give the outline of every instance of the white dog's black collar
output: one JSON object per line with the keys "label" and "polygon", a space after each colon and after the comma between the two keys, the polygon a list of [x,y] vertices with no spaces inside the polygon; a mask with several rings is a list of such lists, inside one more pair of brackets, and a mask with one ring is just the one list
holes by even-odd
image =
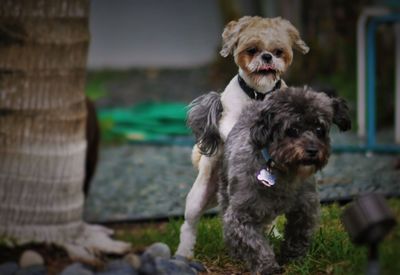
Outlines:
{"label": "white dog's black collar", "polygon": [[265,93],[261,93],[250,87],[239,74],[238,76],[238,80],[239,84],[242,89],[251,99],[258,100],[263,100],[267,94],[268,94],[276,90],[280,89],[281,85],[281,79],[280,79],[276,82],[274,87],[269,91]]}

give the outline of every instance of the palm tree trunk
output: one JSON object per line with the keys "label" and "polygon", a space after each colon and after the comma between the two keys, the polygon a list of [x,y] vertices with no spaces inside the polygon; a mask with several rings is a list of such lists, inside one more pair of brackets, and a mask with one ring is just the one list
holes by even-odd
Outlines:
{"label": "palm tree trunk", "polygon": [[[89,0],[2,0],[0,7],[0,234],[16,238],[20,242],[36,241],[62,244],[71,250],[79,251],[79,245],[95,246],[89,248],[95,250],[96,244],[93,240],[87,244],[82,240],[93,239],[93,232],[110,233],[106,230],[87,225],[82,220],[84,198],[83,189],[86,144],[85,135],[86,106],[84,93],[86,61],[89,41],[88,21],[89,9]],[[118,250],[126,250],[126,245],[117,242]],[[106,239],[107,244],[112,240]]]}

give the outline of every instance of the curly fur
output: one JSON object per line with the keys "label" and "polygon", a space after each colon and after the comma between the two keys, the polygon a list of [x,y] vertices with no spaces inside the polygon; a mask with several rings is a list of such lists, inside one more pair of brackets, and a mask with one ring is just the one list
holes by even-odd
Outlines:
{"label": "curly fur", "polygon": [[[280,264],[302,256],[306,253],[318,222],[319,212],[319,200],[315,181],[313,174],[327,163],[330,150],[329,130],[333,122],[341,129],[347,129],[351,125],[347,108],[343,100],[330,98],[324,94],[305,89],[289,88],[281,92],[272,94],[262,102],[255,102],[246,108],[226,140],[219,187],[219,202],[222,214],[224,237],[232,255],[246,262],[253,273],[268,274],[278,273],[282,271]],[[277,258],[264,235],[264,225],[271,223],[279,214],[285,214],[287,220],[280,254]],[[267,166],[260,149],[268,146],[271,157],[281,168],[273,170],[277,178],[276,184],[271,187],[264,186],[257,180],[256,173]],[[298,128],[294,135],[294,127]],[[338,101],[341,107],[337,107]]]}
{"label": "curly fur", "polygon": [[211,92],[197,98],[190,103],[189,108],[187,124],[192,131],[196,139],[197,145],[202,155],[211,156],[216,152],[221,140],[218,127],[219,127],[218,123],[222,115],[223,109],[219,94],[215,92]]}

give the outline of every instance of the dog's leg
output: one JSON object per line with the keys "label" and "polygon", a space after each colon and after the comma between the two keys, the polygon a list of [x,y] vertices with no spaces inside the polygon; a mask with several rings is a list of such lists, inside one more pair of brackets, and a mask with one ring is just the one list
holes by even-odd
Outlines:
{"label": "dog's leg", "polygon": [[198,171],[199,167],[199,163],[202,155],[199,148],[198,148],[197,144],[195,144],[192,150],[191,158],[193,167],[195,167]]}
{"label": "dog's leg", "polygon": [[176,254],[188,258],[192,258],[194,253],[194,248],[197,232],[197,225],[202,214],[206,210],[216,205],[216,195],[218,186],[217,177],[217,172],[218,168],[216,165],[218,156],[217,155],[209,157],[203,155],[200,159],[199,166],[199,172],[195,181],[186,199],[185,214],[185,221],[181,227],[180,238],[180,242]]}
{"label": "dog's leg", "polygon": [[283,272],[283,270],[276,261],[273,250],[264,235],[264,228],[263,223],[254,221],[254,217],[250,216],[247,212],[237,211],[232,210],[231,206],[229,206],[223,216],[224,237],[226,243],[230,249],[231,255],[248,263],[250,268],[254,274],[274,274]]}
{"label": "dog's leg", "polygon": [[304,188],[297,197],[297,202],[286,215],[287,221],[285,227],[284,240],[281,245],[281,254],[279,258],[279,263],[284,264],[292,260],[303,256],[306,254],[310,244],[312,236],[316,228],[319,221],[320,211],[320,204],[318,195],[316,190],[314,177],[307,180],[308,182],[304,184]]}

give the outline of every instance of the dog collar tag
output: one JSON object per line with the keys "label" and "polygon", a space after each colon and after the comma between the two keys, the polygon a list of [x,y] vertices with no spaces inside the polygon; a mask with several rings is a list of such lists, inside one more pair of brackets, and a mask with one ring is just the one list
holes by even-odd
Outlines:
{"label": "dog collar tag", "polygon": [[270,187],[274,185],[276,180],[276,177],[268,170],[270,169],[261,169],[257,175],[257,179],[264,185],[268,187]]}

